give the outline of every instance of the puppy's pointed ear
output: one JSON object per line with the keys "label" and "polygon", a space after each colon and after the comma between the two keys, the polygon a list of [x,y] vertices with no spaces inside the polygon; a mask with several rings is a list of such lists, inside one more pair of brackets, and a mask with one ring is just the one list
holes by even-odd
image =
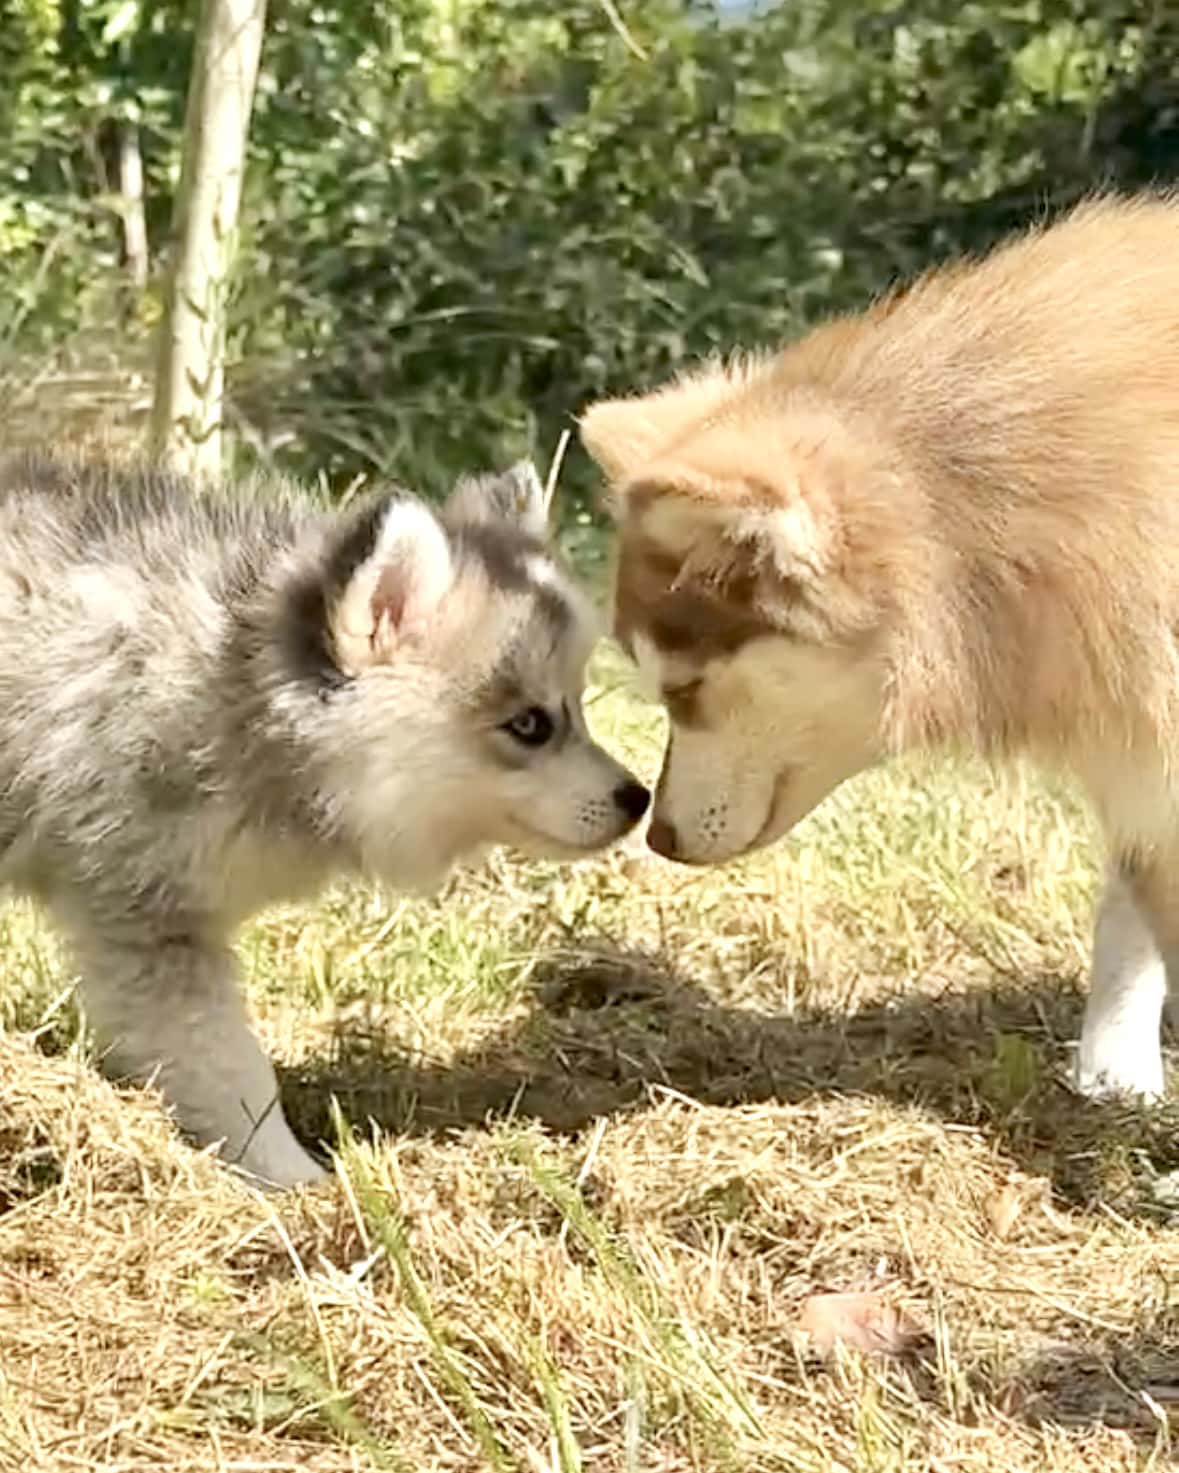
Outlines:
{"label": "puppy's pointed ear", "polygon": [[503,472],[464,477],[457,482],[445,505],[446,519],[454,525],[496,523],[507,524],[541,541],[546,537],[548,511],[544,488],[532,461],[522,460]]}
{"label": "puppy's pointed ear", "polygon": [[375,665],[390,662],[403,647],[421,637],[452,584],[452,565],[449,544],[443,528],[424,504],[400,498],[389,503],[378,516],[363,516],[352,536],[368,538],[367,545],[328,607],[329,636],[339,667],[347,673],[357,674]]}
{"label": "puppy's pointed ear", "polygon": [[693,376],[682,378],[655,392],[643,396],[600,401],[588,407],[578,420],[582,444],[612,482],[623,483],[638,473],[646,463],[671,440],[710,413],[747,380],[754,366],[735,364],[728,367],[712,366]]}

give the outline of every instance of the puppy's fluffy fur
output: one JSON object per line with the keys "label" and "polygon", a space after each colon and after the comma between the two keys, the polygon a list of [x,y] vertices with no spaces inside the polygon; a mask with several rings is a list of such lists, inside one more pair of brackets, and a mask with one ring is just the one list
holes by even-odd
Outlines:
{"label": "puppy's fluffy fur", "polygon": [[644,812],[646,791],[588,737],[581,711],[582,672],[595,633],[588,609],[544,542],[543,496],[531,466],[460,483],[440,515],[410,497],[384,495],[343,513],[326,513],[292,489],[268,484],[202,493],[166,474],[32,460],[0,468],[0,880],[38,896],[74,942],[87,1014],[112,1072],[157,1081],[183,1127],[266,1185],[314,1180],[321,1171],[292,1136],[277,1102],[274,1073],[250,1032],[233,979],[228,941],[236,925],[267,903],[310,893],[338,872],[364,872],[412,889],[434,886],[458,857],[495,842],[570,857],[618,839]]}

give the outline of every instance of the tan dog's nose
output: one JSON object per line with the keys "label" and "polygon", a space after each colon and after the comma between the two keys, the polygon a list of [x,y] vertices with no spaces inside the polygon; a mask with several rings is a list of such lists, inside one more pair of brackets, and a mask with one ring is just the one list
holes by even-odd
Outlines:
{"label": "tan dog's nose", "polygon": [[659,817],[654,817],[650,824],[647,836],[648,845],[653,851],[672,860],[677,857],[678,837],[674,826],[669,822]]}

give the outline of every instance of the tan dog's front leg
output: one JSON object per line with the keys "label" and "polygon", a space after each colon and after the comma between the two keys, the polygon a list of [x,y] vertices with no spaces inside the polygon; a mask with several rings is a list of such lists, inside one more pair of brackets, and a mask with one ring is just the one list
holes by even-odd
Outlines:
{"label": "tan dog's front leg", "polygon": [[1154,1100],[1163,1094],[1164,1084],[1159,1034],[1167,984],[1159,922],[1172,926],[1163,883],[1140,866],[1132,868],[1111,867],[1099,904],[1093,952],[1093,970],[1076,1069],[1077,1088],[1093,1097],[1127,1093]]}

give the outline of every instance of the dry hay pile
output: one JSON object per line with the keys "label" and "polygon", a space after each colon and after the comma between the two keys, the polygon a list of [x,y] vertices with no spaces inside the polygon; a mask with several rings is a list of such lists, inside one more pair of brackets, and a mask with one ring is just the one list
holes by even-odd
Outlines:
{"label": "dry hay pile", "polygon": [[[976,1130],[950,1126],[917,1109],[860,1098],[721,1109],[657,1090],[646,1107],[561,1139],[512,1122],[367,1146],[345,1143],[339,1180],[315,1192],[265,1202],[174,1139],[150,1096],[114,1090],[73,1058],[46,1059],[15,1037],[0,1035],[0,1466],[12,1470],[414,1469],[633,1470],[743,1469],[1126,1470],[1169,1460],[1179,1393],[1179,1231],[1055,1205],[1046,1184],[1013,1171]],[[819,1353],[796,1329],[818,1291],[867,1292],[887,1354]]]}

